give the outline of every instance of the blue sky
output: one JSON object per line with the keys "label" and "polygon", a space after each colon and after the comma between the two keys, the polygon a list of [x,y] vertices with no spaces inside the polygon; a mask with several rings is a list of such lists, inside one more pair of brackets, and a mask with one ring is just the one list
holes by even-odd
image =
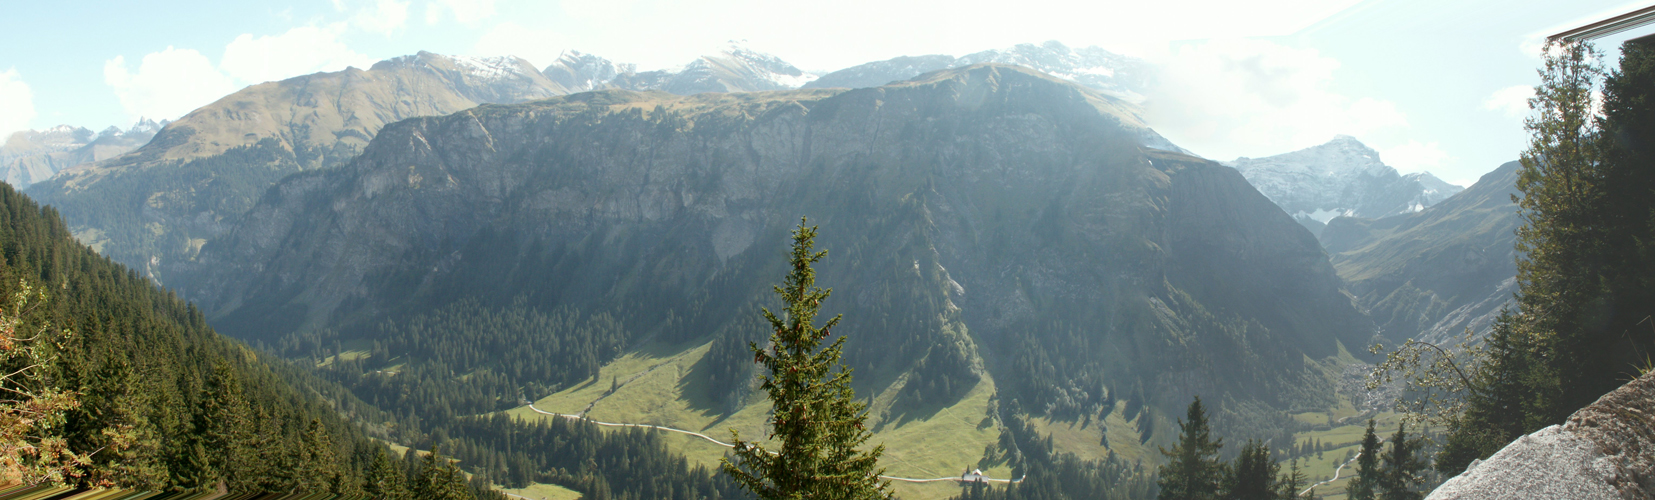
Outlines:
{"label": "blue sky", "polygon": [[[1213,159],[1265,156],[1322,143],[1336,134],[1351,134],[1380,151],[1385,162],[1405,172],[1427,170],[1462,185],[1518,154],[1525,143],[1521,125],[1525,87],[1535,83],[1539,37],[1568,26],[1643,6],[1621,0],[1534,1],[1354,0],[1275,0],[1252,2],[1103,1],[943,2],[844,0],[833,2],[596,0],[519,2],[506,0],[312,0],[281,2],[49,2],[0,0],[0,122],[0,136],[21,128],[127,126],[140,116],[171,119],[249,84],[381,60],[422,50],[465,55],[518,55],[543,67],[565,49],[579,50],[652,69],[683,64],[731,39],[776,55],[806,70],[827,71],[899,55],[958,54],[1054,39],[1072,46],[1094,45],[1150,60],[1167,68],[1162,85],[1147,104],[1150,123],[1178,144]],[[1599,42],[1609,49],[1644,30]]]}

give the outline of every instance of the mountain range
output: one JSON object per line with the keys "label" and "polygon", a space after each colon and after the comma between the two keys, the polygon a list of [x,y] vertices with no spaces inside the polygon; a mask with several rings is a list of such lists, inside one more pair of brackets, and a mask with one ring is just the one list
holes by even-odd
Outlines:
{"label": "mountain range", "polygon": [[88,129],[63,125],[40,131],[30,130],[15,132],[0,146],[0,179],[19,189],[44,180],[67,168],[110,158],[144,145],[169,121],[163,120],[158,123],[151,120],[141,119],[127,130],[111,127],[96,133]]}
{"label": "mountain range", "polygon": [[455,315],[536,315],[603,319],[623,348],[575,356],[542,378],[519,366],[515,355],[445,358],[436,373],[489,373],[447,383],[504,379],[508,388],[477,406],[451,407],[455,415],[520,407],[520,394],[548,409],[715,432],[734,426],[753,433],[766,408],[745,398],[751,356],[738,347],[761,332],[753,316],[783,272],[786,231],[806,216],[823,228],[818,244],[831,252],[817,279],[836,290],[827,312],[846,314],[847,360],[857,371],[858,390],[873,399],[874,428],[893,443],[919,436],[953,436],[949,443],[902,449],[904,462],[939,471],[978,461],[999,438],[996,408],[1047,418],[1091,422],[1090,440],[1062,444],[1095,456],[1115,450],[1136,456],[1171,437],[1173,417],[1193,393],[1213,400],[1218,426],[1255,436],[1282,432],[1281,409],[1336,405],[1328,366],[1348,347],[1371,342],[1374,326],[1355,308],[1314,236],[1251,187],[1236,171],[1201,158],[1143,147],[1133,103],[1028,69],[976,64],[877,88],[679,95],[613,89],[407,120],[385,127],[348,165],[293,174],[272,186],[237,223],[204,243],[197,258],[164,264],[170,287],[198,303],[221,330],[273,346],[305,342],[378,345],[406,335],[438,335],[365,350],[339,378],[357,381],[364,400],[396,401],[377,371],[398,362],[404,371],[439,360],[391,355],[424,342],[456,342],[456,352],[493,352],[488,335],[447,336],[420,325]]}
{"label": "mountain range", "polygon": [[[702,57],[678,69],[636,72],[634,66],[569,51],[542,70],[521,58],[446,56],[426,52],[382,61],[367,69],[314,74],[251,86],[192,112],[159,132],[149,144],[126,154],[73,168],[29,188],[31,197],[59,208],[83,242],[165,284],[160,263],[192,259],[202,243],[225,230],[276,180],[295,172],[336,167],[351,159],[384,125],[404,118],[445,115],[485,103],[515,103],[601,88],[663,91],[681,94],[787,89],[801,86],[815,77],[775,57],[732,44],[716,55]],[[1058,43],[973,54],[970,58],[1033,61],[1099,86],[1111,88],[1104,68],[1084,65],[1128,60],[1097,49],[1070,50]],[[1141,143],[1161,149],[1183,151],[1133,118]]]}
{"label": "mountain range", "polygon": [[1327,143],[1297,151],[1257,159],[1242,157],[1225,164],[1235,168],[1262,193],[1318,235],[1331,219],[1342,216],[1377,218],[1417,212],[1441,201],[1464,189],[1440,180],[1427,172],[1401,175],[1393,168],[1382,163],[1378,153],[1351,136],[1339,135]]}

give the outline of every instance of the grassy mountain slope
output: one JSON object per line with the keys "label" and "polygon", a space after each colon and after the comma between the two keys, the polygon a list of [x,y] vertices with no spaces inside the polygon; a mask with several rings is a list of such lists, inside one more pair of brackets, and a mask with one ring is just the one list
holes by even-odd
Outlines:
{"label": "grassy mountain slope", "polygon": [[1373,330],[1345,293],[1315,238],[1228,168],[1198,158],[1142,148],[1132,105],[1022,68],[980,64],[878,88],[684,96],[608,90],[390,124],[349,166],[291,176],[270,190],[236,227],[205,245],[198,259],[169,269],[182,293],[204,301],[215,326],[295,352],[336,344],[364,352],[324,370],[366,400],[431,418],[502,411],[525,416],[522,399],[611,419],[716,431],[734,425],[752,430],[764,413],[750,387],[751,359],[744,342],[762,336],[755,314],[784,272],[786,232],[804,214],[821,226],[819,245],[831,251],[817,278],[837,291],[824,312],[846,314],[847,356],[891,451],[893,472],[953,475],[966,466],[1009,466],[1004,415],[1032,415],[1066,422],[1139,423],[1111,447],[1139,455],[1173,435],[1170,418],[1197,393],[1212,401],[1217,426],[1253,436],[1281,431],[1286,408],[1321,409],[1336,404],[1322,361],[1369,340]]}
{"label": "grassy mountain slope", "polygon": [[484,103],[517,102],[563,94],[563,90],[522,60],[482,60],[422,53],[383,61],[368,70],[352,68],[332,73],[320,73],[250,86],[199,109],[166,126],[149,143],[130,153],[64,172],[27,190],[34,198],[59,209],[79,239],[112,258],[165,283],[160,263],[192,259],[202,243],[226,229],[275,181],[294,172],[338,166],[355,156],[384,125],[406,118],[448,114]]}
{"label": "grassy mountain slope", "polygon": [[1515,291],[1515,230],[1520,222],[1512,196],[1518,194],[1515,187],[1517,163],[1512,161],[1483,176],[1476,184],[1440,203],[1416,213],[1376,219],[1338,218],[1331,220],[1321,239],[1339,273],[1388,339],[1396,342],[1415,337],[1434,342],[1450,341],[1469,327],[1483,333],[1502,306],[1509,304]]}

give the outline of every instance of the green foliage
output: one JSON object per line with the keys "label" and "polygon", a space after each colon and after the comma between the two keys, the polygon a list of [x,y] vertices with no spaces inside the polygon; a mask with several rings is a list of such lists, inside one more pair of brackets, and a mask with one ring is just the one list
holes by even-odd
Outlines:
{"label": "green foliage", "polygon": [[610,432],[588,422],[559,418],[523,422],[498,413],[488,417],[462,418],[432,433],[431,446],[440,446],[477,476],[510,486],[521,486],[531,482],[557,484],[580,492],[589,498],[615,498],[681,500],[744,497],[733,481],[704,467],[689,465],[684,457],[669,450],[657,432],[637,428]]}
{"label": "green foliage", "polygon": [[957,500],[1052,500],[1081,498],[1103,500],[1140,500],[1154,497],[1157,482],[1153,473],[1143,464],[1121,458],[1113,453],[1099,460],[1085,460],[1068,453],[1056,453],[1050,436],[1043,437],[1023,418],[1018,415],[1014,403],[1000,410],[1000,416],[1006,427],[1002,429],[1001,440],[994,454],[1013,465],[1013,474],[1021,481],[1001,487],[992,487],[984,483],[974,483],[966,486]]}
{"label": "green foliage", "polygon": [[[458,416],[510,409],[596,376],[601,364],[617,356],[633,336],[629,330],[610,313],[584,314],[568,306],[544,313],[521,298],[502,308],[489,308],[474,300],[464,300],[401,320],[385,320],[369,336],[347,336],[331,330],[311,331],[285,336],[277,345],[283,355],[315,361],[333,356],[333,361],[317,371],[324,377],[350,389],[356,397],[396,414],[418,414],[431,423],[447,422]],[[365,343],[366,356],[344,359],[340,342]]]}
{"label": "green foliage", "polygon": [[1298,459],[1295,458],[1289,461],[1289,468],[1277,481],[1281,488],[1280,497],[1285,500],[1296,500],[1301,498],[1300,493],[1304,491],[1309,484],[1307,476],[1300,468]]}
{"label": "green foliage", "polygon": [[[51,356],[38,364],[38,388],[67,388],[82,396],[78,406],[65,408],[61,420],[45,419],[52,426],[35,435],[80,453],[80,476],[63,478],[73,484],[144,488],[211,489],[223,484],[234,491],[286,490],[299,483],[290,466],[309,456],[331,463],[340,482],[328,488],[345,494],[360,491],[358,482],[373,449],[382,446],[369,440],[358,426],[343,420],[335,408],[364,417],[373,417],[329,385],[303,376],[213,332],[195,307],[158,288],[147,279],[76,243],[53,209],[42,208],[9,187],[0,187],[0,294],[33,294],[50,289],[52,301],[36,302],[24,324],[73,331],[75,336],[51,335]],[[307,424],[314,421],[331,437],[326,446],[300,437]],[[46,284],[38,290],[24,283]]]}
{"label": "green foliage", "polygon": [[398,460],[391,458],[383,448],[375,451],[374,457],[364,483],[363,492],[374,497],[389,500],[409,500],[411,494],[408,489],[407,478]]}
{"label": "green foliage", "polygon": [[1273,460],[1271,451],[1263,442],[1250,441],[1243,445],[1239,454],[1230,466],[1225,468],[1224,481],[1222,486],[1223,498],[1239,500],[1276,500],[1280,487],[1278,481],[1279,465]]}
{"label": "green foliage", "polygon": [[[1475,367],[1465,390],[1463,410],[1447,419],[1449,433],[1437,458],[1436,471],[1458,474],[1471,460],[1487,457],[1515,437],[1560,422],[1571,413],[1637,375],[1639,365],[1655,347],[1655,338],[1634,334],[1655,310],[1655,257],[1647,244],[1655,238],[1649,215],[1655,205],[1649,149],[1655,134],[1649,103],[1655,88],[1644,83],[1655,80],[1655,52],[1645,45],[1631,42],[1624,46],[1620,69],[1604,79],[1597,52],[1587,44],[1573,42],[1548,44],[1540,83],[1530,104],[1535,112],[1525,124],[1531,136],[1517,181],[1523,225],[1518,230],[1518,309],[1498,320],[1481,351],[1474,352]],[[1602,80],[1602,117],[1594,115],[1593,95]]]}
{"label": "green foliage", "polygon": [[1374,500],[1380,481],[1381,471],[1379,466],[1381,443],[1375,433],[1375,422],[1370,419],[1362,440],[1357,461],[1356,474],[1347,484],[1347,497],[1351,500]]}
{"label": "green foliage", "polygon": [[69,330],[54,330],[49,323],[31,324],[34,310],[48,298],[43,290],[39,290],[20,279],[17,290],[0,310],[0,389],[5,395],[0,401],[0,457],[0,484],[22,484],[59,483],[82,475],[90,453],[83,449],[77,454],[58,433],[68,411],[80,406],[76,392],[65,391],[44,375],[45,369],[55,361],[54,345],[70,335]]}
{"label": "green foliage", "polygon": [[434,447],[421,463],[420,469],[412,479],[410,491],[414,498],[425,500],[470,500],[475,498],[468,485],[465,475],[446,457],[442,455],[440,449]]}
{"label": "green foliage", "polygon": [[1399,423],[1397,432],[1390,437],[1388,451],[1383,454],[1377,482],[1378,499],[1383,500],[1417,500],[1424,497],[1424,493],[1417,490],[1424,481],[1421,472],[1427,469],[1427,464],[1418,454],[1424,442],[1417,438],[1410,439],[1406,433],[1404,425]]}
{"label": "green foliage", "polygon": [[781,442],[774,454],[758,442],[744,440],[732,429],[736,459],[723,458],[721,469],[745,489],[764,499],[857,499],[890,498],[889,482],[879,479],[884,469],[876,469],[883,445],[864,451],[858,450],[872,435],[864,426],[866,403],[855,401],[848,370],[840,361],[845,335],[823,348],[822,343],[841,319],[836,316],[818,328],[813,323],[822,303],[832,292],[815,286],[814,264],[826,256],[827,251],[813,252],[816,228],[802,219],[793,234],[792,267],[783,284],[774,289],[786,307],[780,319],[766,308],[761,311],[773,330],[769,346],[750,345],[756,361],[766,367],[761,386],[769,394],[773,408],[770,437]]}
{"label": "green foliage", "polygon": [[1160,492],[1158,498],[1165,500],[1179,499],[1196,500],[1216,499],[1219,492],[1220,482],[1224,475],[1224,468],[1217,455],[1222,446],[1222,438],[1214,439],[1208,425],[1206,412],[1201,404],[1200,397],[1196,397],[1189,407],[1185,418],[1179,421],[1180,432],[1178,443],[1170,450],[1160,450],[1169,459],[1158,471]]}

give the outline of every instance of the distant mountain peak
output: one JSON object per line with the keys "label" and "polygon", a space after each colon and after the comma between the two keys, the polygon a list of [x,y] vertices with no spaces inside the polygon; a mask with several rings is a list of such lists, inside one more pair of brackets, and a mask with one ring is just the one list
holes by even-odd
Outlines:
{"label": "distant mountain peak", "polygon": [[1342,216],[1377,218],[1417,212],[1464,189],[1424,173],[1402,176],[1393,168],[1384,164],[1378,152],[1352,136],[1337,135],[1325,143],[1296,151],[1263,158],[1239,158],[1226,164],[1235,168],[1263,194],[1316,233],[1332,218]]}
{"label": "distant mountain peak", "polygon": [[940,55],[906,56],[859,65],[826,74],[805,87],[824,88],[838,87],[853,88],[871,87],[908,79],[933,71],[985,63],[999,63],[1026,67],[1103,92],[1110,96],[1134,103],[1140,103],[1144,100],[1143,93],[1151,84],[1151,71],[1147,62],[1096,47],[1072,48],[1056,40],[1039,43],[1024,43],[1001,49],[986,50],[959,57]]}

